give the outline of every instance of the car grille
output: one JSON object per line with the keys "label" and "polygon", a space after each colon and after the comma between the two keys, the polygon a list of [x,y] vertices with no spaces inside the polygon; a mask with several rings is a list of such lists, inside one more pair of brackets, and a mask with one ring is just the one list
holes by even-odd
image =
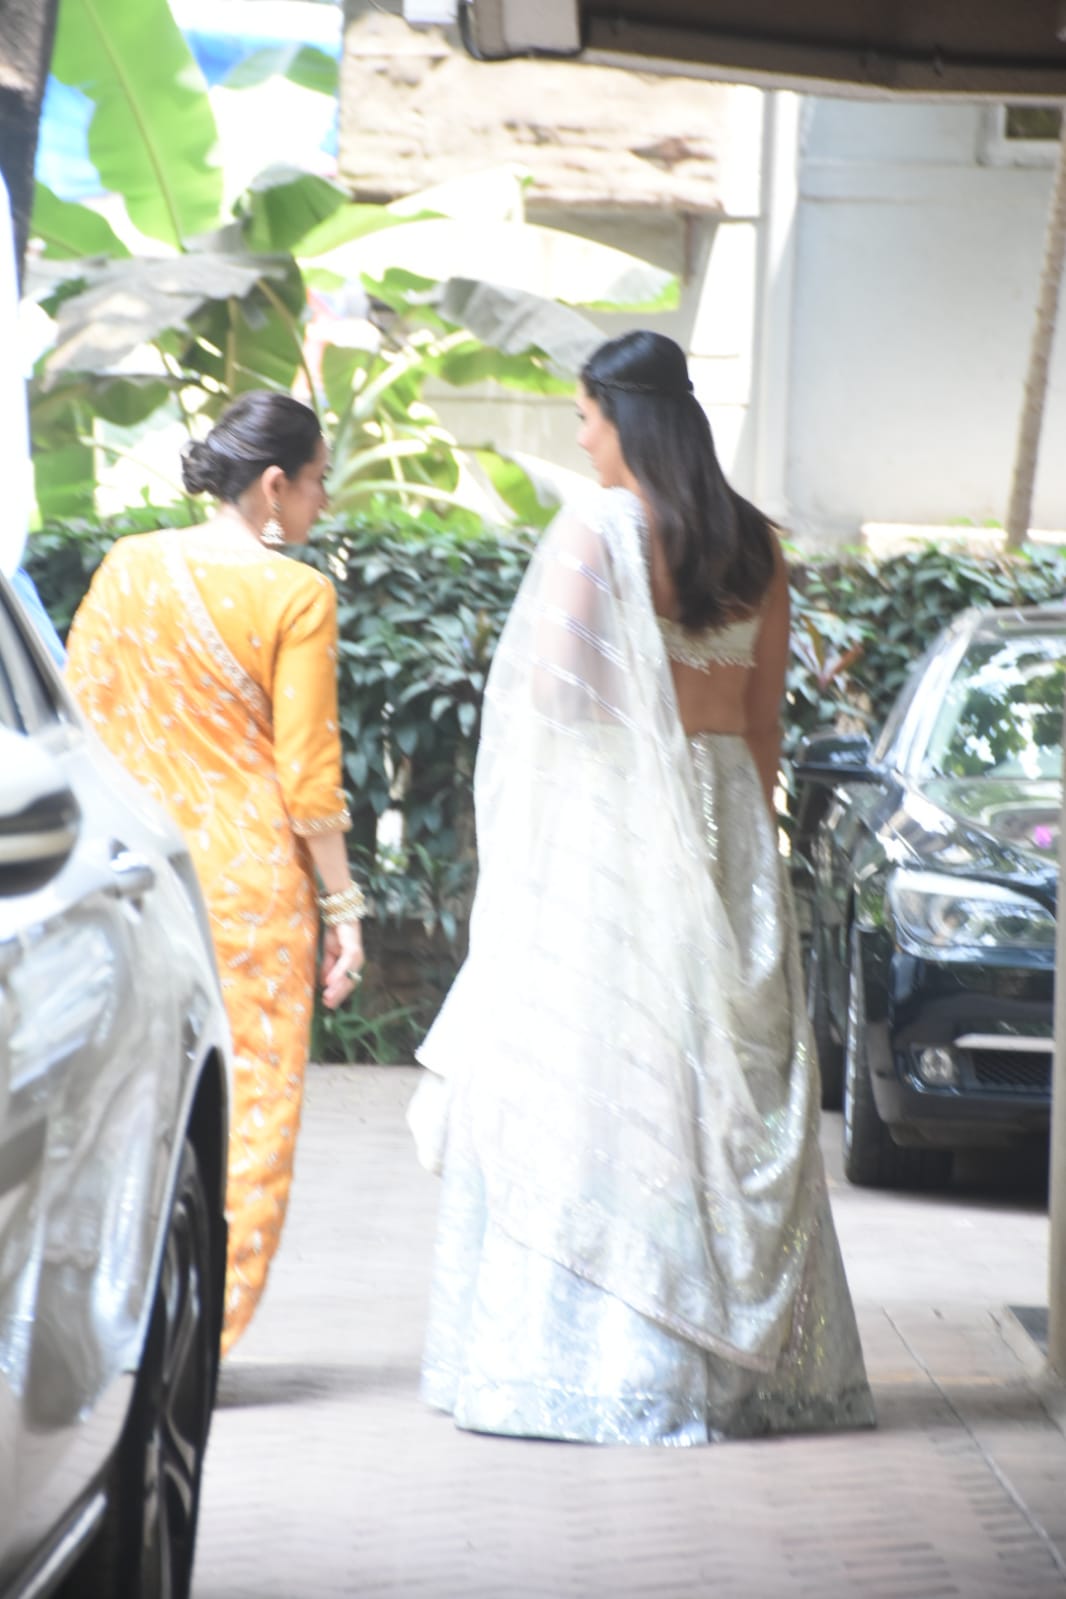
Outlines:
{"label": "car grille", "polygon": [[1051,1086],[1052,1057],[1050,1053],[1022,1053],[1011,1051],[982,1049],[974,1051],[971,1057],[968,1075],[973,1088],[989,1092],[1048,1094]]}

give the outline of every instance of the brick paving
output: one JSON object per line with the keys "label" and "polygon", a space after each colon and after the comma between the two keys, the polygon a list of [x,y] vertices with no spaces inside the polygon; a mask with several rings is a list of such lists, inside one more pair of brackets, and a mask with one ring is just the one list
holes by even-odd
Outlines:
{"label": "brick paving", "polygon": [[882,1195],[850,1189],[838,1179],[838,1119],[827,1118],[825,1142],[835,1210],[881,1422],[877,1432],[737,1443],[689,1451],[594,1448],[471,1436],[420,1404],[417,1385],[437,1185],[416,1166],[401,1113],[416,1079],[406,1068],[312,1068],[288,1231],[259,1317],[224,1369],[206,1473],[195,1599],[557,1599],[778,1599],[1066,1599],[1066,1397],[1006,1305],[1044,1300],[1048,1222],[1040,1194]]}

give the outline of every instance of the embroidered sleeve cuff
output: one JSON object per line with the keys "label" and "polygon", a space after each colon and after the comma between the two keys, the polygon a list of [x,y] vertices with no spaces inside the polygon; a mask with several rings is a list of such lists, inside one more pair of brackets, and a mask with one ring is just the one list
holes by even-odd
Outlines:
{"label": "embroidered sleeve cuff", "polygon": [[345,807],[339,811],[324,817],[291,820],[292,831],[298,836],[304,837],[333,832],[345,832],[351,828],[352,820],[349,809]]}

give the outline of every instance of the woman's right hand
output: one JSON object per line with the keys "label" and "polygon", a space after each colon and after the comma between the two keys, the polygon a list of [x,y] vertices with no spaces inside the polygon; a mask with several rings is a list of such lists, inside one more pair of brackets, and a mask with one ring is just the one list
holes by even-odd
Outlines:
{"label": "woman's right hand", "polygon": [[324,1005],[330,1009],[335,1009],[350,996],[360,981],[365,958],[360,921],[354,920],[325,927],[323,954],[320,975]]}

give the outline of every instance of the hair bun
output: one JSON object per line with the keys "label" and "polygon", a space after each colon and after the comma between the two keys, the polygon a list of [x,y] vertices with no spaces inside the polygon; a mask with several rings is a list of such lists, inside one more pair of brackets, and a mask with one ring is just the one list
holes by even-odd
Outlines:
{"label": "hair bun", "polygon": [[224,472],[224,463],[220,462],[208,443],[204,441],[193,441],[186,446],[182,453],[181,464],[184,487],[190,495],[208,493],[216,496],[220,494]]}
{"label": "hair bun", "polygon": [[314,460],[322,442],[322,429],[315,411],[285,392],[268,390],[248,390],[236,398],[217,419],[206,438],[188,443],[181,453],[182,479],[189,495],[207,493],[222,503],[234,503],[270,466],[278,466],[289,480],[294,480],[303,468]]}

